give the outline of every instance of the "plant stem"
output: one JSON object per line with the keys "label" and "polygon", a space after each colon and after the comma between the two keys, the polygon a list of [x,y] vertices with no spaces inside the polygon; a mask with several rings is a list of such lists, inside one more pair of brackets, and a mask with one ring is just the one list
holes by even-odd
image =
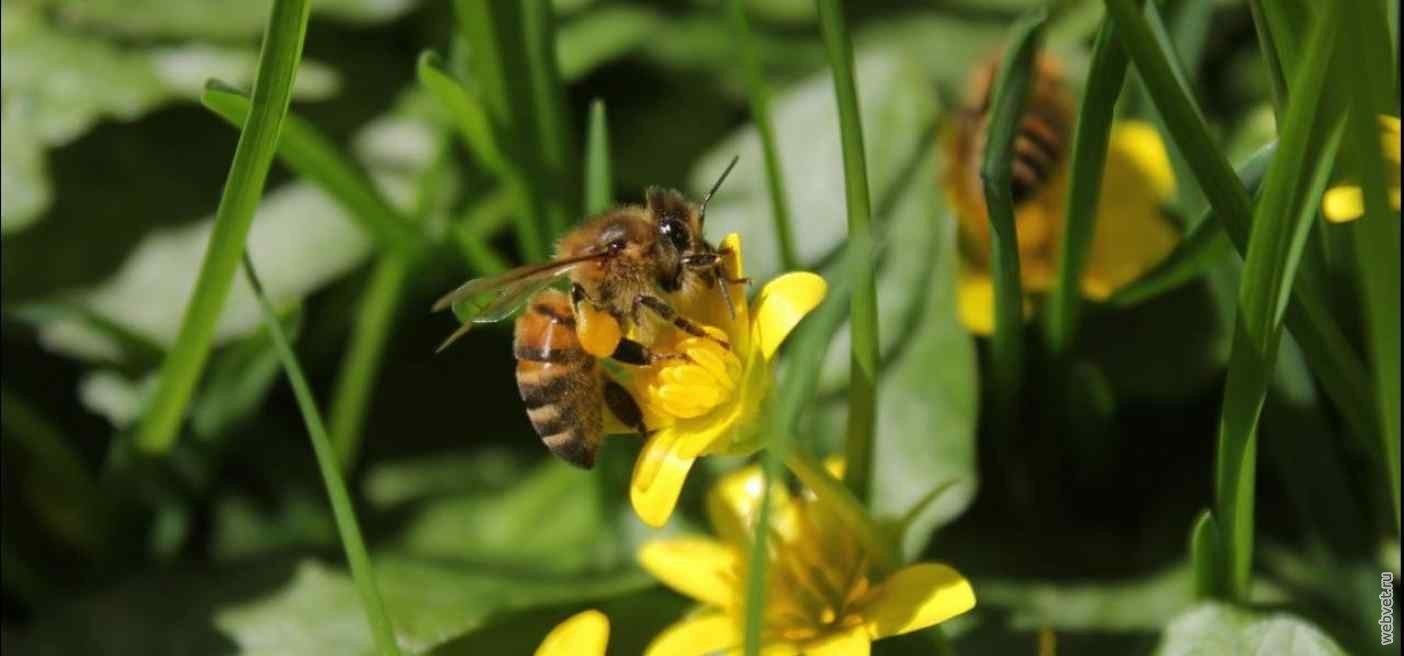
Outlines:
{"label": "plant stem", "polygon": [[728,6],[731,29],[746,78],[752,119],[758,131],[763,151],[780,261],[784,270],[795,270],[800,266],[792,235],[787,197],[785,192],[782,165],[776,144],[769,108],[769,91],[751,33],[742,0],[728,0]]}
{"label": "plant stem", "polygon": [[244,253],[243,258],[246,275],[263,311],[265,322],[299,406],[330,501],[341,541],[379,652],[384,656],[397,656],[399,652],[392,624],[384,606],[377,584],[373,567],[363,541],[349,493],[338,462],[336,452],[329,438],[316,405],[316,401],[295,354],[271,304],[266,296],[251,259]]}
{"label": "plant stem", "polygon": [[160,370],[154,395],[136,430],[135,444],[146,453],[164,453],[175,440],[187,406],[206,362],[219,316],[231,289],[249,231],[276,148],[290,100],[292,84],[302,52],[309,12],[309,0],[275,0],[272,5],[256,74],[249,117],[243,126],[216,214],[212,235],[177,337]]}
{"label": "plant stem", "polygon": [[606,106],[603,100],[595,99],[590,106],[585,161],[585,191],[584,214],[594,215],[608,209],[613,203],[613,180],[610,153]]}
{"label": "plant stem", "polygon": [[875,258],[870,199],[860,113],[853,69],[852,43],[846,25],[841,4],[838,0],[817,0],[821,29],[833,75],[842,145],[848,224],[848,243],[853,291],[850,313],[852,341],[847,430],[845,482],[862,503],[867,503],[871,495],[879,350]]}

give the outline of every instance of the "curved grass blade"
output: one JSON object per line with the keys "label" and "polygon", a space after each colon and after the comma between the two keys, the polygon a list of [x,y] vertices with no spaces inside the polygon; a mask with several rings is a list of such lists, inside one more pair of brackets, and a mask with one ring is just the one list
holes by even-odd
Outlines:
{"label": "curved grass blade", "polygon": [[[1163,260],[1137,280],[1115,292],[1107,301],[1114,307],[1131,307],[1171,291],[1205,274],[1235,252],[1220,222],[1212,220],[1212,210],[1206,213]],[[1256,194],[1276,149],[1275,141],[1253,154],[1236,172],[1249,194]]]}
{"label": "curved grass blade", "polygon": [[1126,54],[1114,34],[1114,23],[1104,18],[1097,34],[1085,90],[1079,109],[1072,148],[1063,235],[1059,247],[1057,276],[1048,305],[1046,321],[1046,337],[1050,351],[1056,357],[1066,352],[1073,342],[1080,315],[1082,273],[1085,268],[1088,251],[1095,229],[1099,199],[1117,98],[1124,84],[1128,61]]}
{"label": "curved grass blade", "polygon": [[[294,114],[289,112],[285,120],[277,148],[278,155],[293,171],[317,184],[346,208],[349,214],[377,241],[387,248],[404,249],[414,247],[420,237],[405,216],[390,204],[368,176],[314,127]],[[205,106],[235,126],[241,125],[249,114],[250,102],[247,96],[217,81],[210,81],[201,99]]]}
{"label": "curved grass blade", "polygon": [[848,244],[854,290],[850,309],[852,340],[846,455],[845,483],[862,502],[866,503],[870,496],[879,355],[876,282],[875,243],[871,219],[871,205],[860,115],[853,69],[852,42],[846,26],[841,3],[836,0],[817,0],[821,30],[833,76],[842,146],[848,225]]}
{"label": "curved grass blade", "polygon": [[995,290],[995,330],[991,345],[995,399],[994,417],[1001,427],[996,429],[996,434],[1005,435],[1012,424],[1022,378],[1023,358],[1023,297],[1011,180],[1014,146],[1033,75],[1033,61],[1040,46],[1042,29],[1047,17],[1046,11],[1040,9],[1021,17],[1012,28],[994,87],[981,173],[990,223],[992,272]]}
{"label": "curved grass blade", "polygon": [[[1398,97],[1391,93],[1397,78],[1387,32],[1382,26],[1378,8],[1362,3],[1348,3],[1345,31],[1349,45],[1341,59],[1351,61],[1351,69],[1336,76],[1350,99],[1347,133],[1350,146],[1346,151],[1359,177],[1365,204],[1365,215],[1351,226],[1357,258],[1357,273],[1363,295],[1366,333],[1373,375],[1375,408],[1380,426],[1380,448],[1388,476],[1396,530],[1400,528],[1400,437],[1401,423],[1400,324],[1401,234],[1400,217],[1390,207],[1378,117],[1393,110]],[[1391,137],[1397,148],[1398,133]]]}
{"label": "curved grass blade", "polygon": [[1219,426],[1216,468],[1216,521],[1220,529],[1221,561],[1227,568],[1226,595],[1235,601],[1246,601],[1252,560],[1258,424],[1276,360],[1287,303],[1308,235],[1316,217],[1318,201],[1328,179],[1341,132],[1341,122],[1330,118],[1320,121],[1323,93],[1335,46],[1340,10],[1333,4],[1322,11],[1291,89],[1280,140],[1281,155],[1270,163],[1261,197],[1255,212],[1240,287],[1233,342]]}
{"label": "curved grass blade", "polygon": [[375,265],[360,301],[349,344],[344,356],[329,411],[330,437],[339,461],[346,471],[350,471],[357,458],[374,382],[378,377],[385,349],[401,303],[405,284],[414,268],[415,258],[407,253],[392,251],[381,255]]}
{"label": "curved grass blade", "polygon": [[590,104],[585,161],[585,188],[584,213],[588,216],[602,212],[613,206],[613,180],[610,155],[606,106],[603,100],[597,99]]}
{"label": "curved grass blade", "polygon": [[329,438],[316,405],[315,398],[273,307],[267,298],[251,259],[244,253],[243,260],[246,275],[263,312],[265,322],[299,406],[330,501],[339,535],[378,650],[384,656],[397,656],[399,652],[392,624],[386,612],[375,578],[374,570],[362,538],[348,490],[337,461],[336,452]]}
{"label": "curved grass blade", "polygon": [[728,0],[728,16],[746,80],[752,118],[759,135],[764,156],[772,209],[772,218],[775,227],[782,270],[796,270],[799,266],[791,229],[790,213],[784,187],[783,171],[776,144],[769,108],[769,90],[741,0]]}
{"label": "curved grass blade", "polygon": [[[1190,165],[1190,170],[1239,254],[1246,253],[1252,218],[1250,197],[1221,153],[1215,147],[1202,116],[1174,72],[1169,55],[1155,37],[1147,20],[1138,10],[1134,0],[1105,0],[1108,12],[1116,22],[1122,42],[1164,120],[1165,126]],[[1286,323],[1297,339],[1328,395],[1357,435],[1375,435],[1370,388],[1363,363],[1333,315],[1325,291],[1325,281],[1316,275],[1303,275],[1292,290],[1293,302],[1287,311]],[[1306,273],[1326,270],[1309,252],[1303,267]]]}
{"label": "curved grass blade", "polygon": [[526,0],[522,16],[526,59],[528,63],[532,96],[531,101],[535,107],[535,143],[539,144],[542,169],[548,176],[548,236],[555,236],[563,233],[581,211],[575,200],[581,197],[578,185],[580,177],[574,139],[569,127],[556,47],[556,33],[552,2],[548,0]]}
{"label": "curved grass blade", "polygon": [[309,0],[275,0],[272,5],[256,72],[249,117],[243,126],[216,214],[211,238],[176,340],[161,367],[155,392],[135,432],[135,445],[146,453],[163,453],[174,442],[185,411],[208,356],[219,315],[230,292],[249,231],[277,145],[290,100],[292,83],[301,57],[309,12]]}

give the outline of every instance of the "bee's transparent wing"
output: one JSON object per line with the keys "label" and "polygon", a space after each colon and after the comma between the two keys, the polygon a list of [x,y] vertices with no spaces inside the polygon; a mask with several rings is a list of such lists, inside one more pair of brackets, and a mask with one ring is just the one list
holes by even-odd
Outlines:
{"label": "bee's transparent wing", "polygon": [[581,264],[602,258],[604,254],[590,254],[584,256],[517,268],[495,276],[473,279],[439,299],[433,306],[434,311],[452,308],[463,324],[438,347],[437,351],[441,351],[469,331],[474,324],[497,322],[508,317],[536,293]]}

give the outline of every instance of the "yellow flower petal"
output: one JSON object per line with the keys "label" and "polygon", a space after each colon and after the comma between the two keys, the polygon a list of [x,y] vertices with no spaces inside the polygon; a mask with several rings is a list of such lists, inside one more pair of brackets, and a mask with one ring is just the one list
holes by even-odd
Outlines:
{"label": "yellow flower petal", "polygon": [[609,634],[609,622],[604,614],[596,610],[586,610],[571,617],[555,627],[546,637],[535,652],[535,656],[604,656]]}
{"label": "yellow flower petal", "polygon": [[900,569],[879,585],[873,600],[862,609],[869,635],[873,640],[909,632],[932,626],[970,610],[975,604],[975,596],[969,582],[953,569],[942,564],[922,563]]}
{"label": "yellow flower petal", "polygon": [[723,613],[702,613],[684,619],[672,625],[652,641],[645,651],[645,656],[698,656],[734,647],[742,642],[735,621]]}
{"label": "yellow flower petal", "polygon": [[963,272],[958,276],[957,293],[957,311],[962,324],[972,333],[983,336],[992,335],[994,326],[994,292],[992,279],[987,276]]}
{"label": "yellow flower petal", "polygon": [[639,549],[638,558],[642,567],[666,585],[681,593],[711,606],[724,609],[733,605],[736,599],[738,552],[719,541],[700,537],[681,537],[648,542]]}
{"label": "yellow flower petal", "polygon": [[664,428],[654,433],[646,442],[637,459],[631,482],[630,493],[631,502],[638,516],[644,523],[656,528],[665,525],[675,506],[684,482],[695,458],[684,457],[677,453],[679,433],[672,428]]}
{"label": "yellow flower petal", "polygon": [[1384,115],[1379,115],[1378,119],[1381,129],[1382,151],[1386,158],[1390,160],[1396,165],[1401,164],[1401,125],[1399,117]]}
{"label": "yellow flower petal", "polygon": [[1323,199],[1323,213],[1329,221],[1339,223],[1349,222],[1357,219],[1364,214],[1363,194],[1360,187],[1351,185],[1343,185],[1328,189]]}
{"label": "yellow flower petal", "polygon": [[[762,492],[764,485],[764,475],[760,465],[752,465],[725,476],[709,491],[706,502],[708,516],[719,537],[732,544],[749,544],[759,511]],[[772,526],[786,538],[793,534],[792,499],[783,484],[771,485],[772,513]]]}
{"label": "yellow flower petal", "polygon": [[845,632],[825,637],[806,646],[802,652],[807,656],[867,656],[871,651],[871,639],[863,627],[859,626]]}
{"label": "yellow flower petal", "polygon": [[798,322],[822,301],[827,291],[827,285],[823,278],[815,274],[806,272],[798,272],[781,275],[764,286],[755,301],[752,313],[752,323],[757,346],[768,360]]}
{"label": "yellow flower petal", "polygon": [[1116,122],[1110,139],[1111,147],[1121,151],[1140,171],[1157,201],[1169,198],[1175,192],[1175,182],[1173,168],[1162,140],[1156,130],[1151,124],[1140,121],[1129,120]]}

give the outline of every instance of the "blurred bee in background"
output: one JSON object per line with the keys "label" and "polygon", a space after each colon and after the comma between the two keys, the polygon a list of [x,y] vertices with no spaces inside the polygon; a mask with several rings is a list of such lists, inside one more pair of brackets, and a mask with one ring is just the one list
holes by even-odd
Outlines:
{"label": "blurred bee in background", "polygon": [[[644,206],[621,206],[594,217],[560,237],[553,261],[520,267],[495,276],[471,280],[435,302],[434,312],[460,305],[467,321],[438,347],[440,352],[476,324],[500,321],[526,305],[514,328],[514,353],[518,387],[534,429],[553,453],[576,466],[592,468],[604,428],[603,404],[624,426],[642,433],[647,432],[639,406],[627,390],[603,371],[598,360],[605,357],[626,365],[647,366],[666,359],[683,358],[682,354],[656,352],[648,347],[659,325],[670,325],[691,335],[717,340],[696,323],[678,313],[670,301],[684,301],[696,294],[721,293],[731,309],[727,285],[747,281],[727,279],[721,269],[723,254],[703,238],[706,205],[738,161],[734,158],[698,206],[676,191],[649,187]],[[570,282],[569,293],[550,287],[563,278]]]}
{"label": "blurred bee in background", "polygon": [[[1163,213],[1163,205],[1173,193],[1174,181],[1167,153],[1154,127],[1139,120],[1118,120],[1113,126],[1099,197],[1095,231],[1079,283],[1084,297],[1101,301],[1158,262],[1178,241],[1179,227]],[[1011,184],[1026,314],[1032,311],[1036,299],[1053,286],[1063,228],[1070,153],[1077,101],[1066,83],[1061,63],[1052,53],[1039,52],[1034,62],[1031,86],[1014,140]],[[1000,56],[972,69],[962,106],[945,131],[940,179],[957,220],[959,237],[958,306],[962,323],[975,334],[990,334],[993,329],[993,283],[990,273],[991,235],[980,171],[988,136],[992,89]]]}

